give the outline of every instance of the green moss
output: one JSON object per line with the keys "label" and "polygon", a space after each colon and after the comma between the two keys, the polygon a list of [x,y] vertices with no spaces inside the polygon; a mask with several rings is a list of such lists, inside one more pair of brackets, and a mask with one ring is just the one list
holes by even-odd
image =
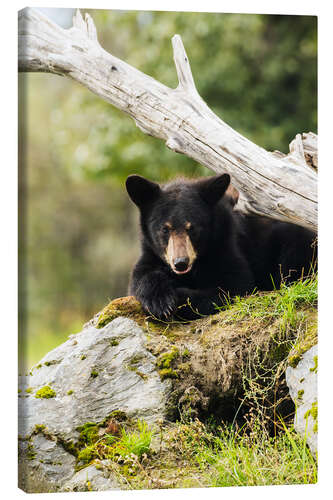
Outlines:
{"label": "green moss", "polygon": [[133,356],[130,361],[130,365],[134,366],[135,365],[136,365],[142,361],[143,357],[142,355],[136,355],[138,356]]}
{"label": "green moss", "polygon": [[56,394],[54,390],[49,386],[47,385],[37,391],[35,395],[35,398],[52,398],[56,396]]}
{"label": "green moss", "polygon": [[32,442],[29,439],[27,446],[27,456],[28,460],[34,460],[36,457],[36,453],[33,446]]}
{"label": "green moss", "polygon": [[318,355],[314,356],[313,360],[315,365],[313,368],[310,368],[310,372],[312,372],[317,373],[318,369],[318,356],[316,356]]}
{"label": "green moss", "polygon": [[77,460],[80,462],[88,463],[92,460],[97,457],[97,455],[96,450],[94,446],[87,446],[87,447],[80,450],[77,456]]}
{"label": "green moss", "polygon": [[32,393],[33,389],[31,387],[27,387],[29,388],[26,388],[25,392],[28,393]]}
{"label": "green moss", "polygon": [[135,372],[138,376],[144,380],[147,380],[148,379],[147,375],[142,372],[139,370],[134,366],[128,366],[128,369],[131,371]]}
{"label": "green moss", "polygon": [[160,321],[156,319],[148,318],[143,326],[145,327],[147,331],[155,335],[162,335],[170,340],[174,340],[183,327],[185,326],[183,325],[180,326],[178,322],[172,322]]}
{"label": "green moss", "polygon": [[68,392],[67,390],[67,395],[71,395],[75,392],[73,390],[69,390]]}
{"label": "green moss", "polygon": [[289,365],[293,368],[296,368],[298,364],[302,357],[300,354],[294,354],[289,356],[288,361]]}
{"label": "green moss", "polygon": [[35,433],[42,432],[46,429],[46,426],[42,424],[36,424],[34,430]]}
{"label": "green moss", "polygon": [[78,445],[76,444],[71,440],[70,441],[62,440],[58,437],[58,440],[64,449],[66,451],[72,455],[76,457],[77,457],[78,453]]}
{"label": "green moss", "polygon": [[102,423],[102,425],[106,425],[104,424],[111,418],[121,422],[122,421],[127,421],[128,419],[127,415],[124,411],[118,410],[114,410]]}
{"label": "green moss", "polygon": [[85,360],[87,356],[83,354],[82,354],[80,358],[81,360]]}
{"label": "green moss", "polygon": [[172,379],[178,378],[178,373],[170,368],[162,368],[164,369],[159,370],[159,374],[162,380],[166,379],[167,378],[174,378]]}
{"label": "green moss", "polygon": [[177,371],[187,373],[191,370],[191,366],[192,366],[190,362],[186,362],[184,363],[180,363],[177,368]]}
{"label": "green moss", "polygon": [[271,337],[272,341],[270,345],[269,356],[269,357],[274,363],[278,363],[282,361],[287,358],[290,351],[292,346],[292,342],[291,341],[287,342],[280,339],[279,336],[279,331],[278,331]]}
{"label": "green moss", "polygon": [[[306,352],[318,342],[317,327],[317,311],[309,311],[305,316],[303,321],[305,326],[302,331],[296,343],[293,347],[289,355],[288,359],[288,363],[291,367],[296,368],[304,353]],[[315,370],[316,366],[312,369]],[[314,358],[315,364],[316,362]]]}
{"label": "green moss", "polygon": [[102,328],[114,319],[120,316],[128,317],[142,323],[144,320],[144,314],[141,306],[139,302],[133,297],[123,297],[114,300],[107,305],[102,311],[98,319],[96,327],[98,328]]}
{"label": "green moss", "polygon": [[171,363],[179,356],[179,349],[174,346],[171,351],[167,352],[164,353],[159,356],[156,362],[157,367],[159,368],[166,369],[170,368]]}
{"label": "green moss", "polygon": [[92,370],[90,376],[92,378],[96,378],[99,374],[96,370]]}
{"label": "green moss", "polygon": [[118,340],[115,338],[114,338],[110,340],[110,345],[113,347],[119,345],[119,340]]}
{"label": "green moss", "polygon": [[311,407],[304,415],[304,419],[308,419],[310,415],[313,418],[314,422],[313,428],[313,432],[318,432],[318,404],[316,400],[315,402],[313,402]]}
{"label": "green moss", "polygon": [[129,365],[127,366],[128,370],[135,372],[136,374],[144,380],[147,380],[147,375],[145,374],[137,368],[137,365],[142,361],[143,357],[139,355],[140,356],[135,356],[132,358],[131,359]]}
{"label": "green moss", "polygon": [[78,444],[80,448],[84,445],[88,445],[89,446],[93,444],[97,441],[98,437],[98,435],[99,425],[95,423],[91,422],[88,422],[83,425],[78,427],[77,428],[76,430],[80,433],[79,435]]}
{"label": "green moss", "polygon": [[48,367],[59,363],[59,361],[55,360],[51,360],[53,361],[47,361],[43,364]]}
{"label": "green moss", "polygon": [[42,364],[39,364],[34,368],[39,369],[42,367]]}
{"label": "green moss", "polygon": [[302,389],[303,390],[299,390],[297,394],[297,400],[300,404],[302,401],[302,399],[304,394],[304,390]]}
{"label": "green moss", "polygon": [[[75,470],[79,471],[96,458],[100,457],[100,453],[109,458],[112,454],[112,449],[106,441],[105,437],[110,436],[106,433],[104,437],[99,437],[99,429],[107,427],[110,421],[126,422],[127,426],[132,427],[134,421],[128,418],[125,412],[119,410],[115,410],[99,423],[92,422],[88,422],[76,428],[79,433],[78,441],[75,445],[73,442],[61,442],[64,448],[72,454],[76,456],[77,460],[77,464]],[[102,448],[99,447],[101,443]]]}

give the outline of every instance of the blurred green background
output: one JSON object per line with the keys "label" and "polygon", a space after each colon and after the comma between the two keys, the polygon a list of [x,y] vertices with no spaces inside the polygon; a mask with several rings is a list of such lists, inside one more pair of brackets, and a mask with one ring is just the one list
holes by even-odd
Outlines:
{"label": "blurred green background", "polygon": [[[19,125],[20,129],[20,321],[21,331],[20,344],[28,367],[35,363],[47,352],[75,332],[111,299],[126,295],[129,273],[139,254],[138,218],[135,209],[125,193],[124,180],[128,174],[137,173],[161,182],[179,174],[191,176],[212,174],[208,170],[185,157],[169,151],[160,140],[143,135],[130,118],[70,79],[48,74],[19,75],[20,101]],[[236,130],[266,149],[288,152],[288,144],[298,132],[317,131],[317,18],[310,16],[223,14],[88,10],[95,22],[100,43],[108,51],[170,87],[178,86],[172,55],[171,38],[176,32],[181,35],[188,54],[198,91],[214,112]],[[72,9],[47,9],[47,14],[64,27],[71,26]]]}

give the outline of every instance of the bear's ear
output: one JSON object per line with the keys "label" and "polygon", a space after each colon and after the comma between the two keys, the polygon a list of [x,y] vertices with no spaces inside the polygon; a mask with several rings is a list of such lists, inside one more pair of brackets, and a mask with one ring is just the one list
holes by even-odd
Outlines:
{"label": "bear's ear", "polygon": [[229,185],[225,193],[225,197],[231,206],[232,208],[238,203],[239,197],[239,192],[235,187],[230,184]]}
{"label": "bear's ear", "polygon": [[229,174],[224,174],[216,176],[205,179],[199,183],[199,189],[200,195],[208,204],[212,206],[216,204],[222,197],[227,189],[230,183],[230,178]]}
{"label": "bear's ear", "polygon": [[156,198],[160,192],[160,186],[156,183],[148,180],[138,175],[130,175],[126,180],[126,188],[129,195],[133,202],[140,208],[148,202],[149,202]]}

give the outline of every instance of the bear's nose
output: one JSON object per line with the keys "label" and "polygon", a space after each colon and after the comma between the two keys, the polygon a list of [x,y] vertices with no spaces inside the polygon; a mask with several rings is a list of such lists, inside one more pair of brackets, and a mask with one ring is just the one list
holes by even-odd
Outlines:
{"label": "bear's nose", "polygon": [[174,266],[177,271],[184,271],[187,269],[189,262],[189,257],[179,257],[174,260]]}

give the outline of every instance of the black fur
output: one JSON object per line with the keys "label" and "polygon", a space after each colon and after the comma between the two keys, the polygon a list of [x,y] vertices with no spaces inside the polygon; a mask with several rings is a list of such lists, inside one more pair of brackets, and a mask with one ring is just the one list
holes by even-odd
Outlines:
{"label": "black fur", "polygon": [[[232,210],[232,205],[227,195],[223,196],[230,182],[230,176],[225,174],[197,180],[179,179],[163,186],[135,175],[127,177],[126,186],[130,197],[139,208],[142,236],[142,254],[132,273],[129,290],[141,303],[144,309],[157,318],[164,319],[175,315],[188,319],[216,312],[216,305],[221,306],[231,297],[238,295],[242,296],[255,290],[271,290],[280,286],[282,277],[290,282],[308,274],[316,258],[313,242],[316,234],[295,224],[284,223],[260,216],[248,216]],[[175,274],[164,257],[169,238],[165,224],[170,222],[175,230],[183,231],[186,223],[191,223],[191,228],[187,231],[197,256],[190,271],[182,275]]]}

